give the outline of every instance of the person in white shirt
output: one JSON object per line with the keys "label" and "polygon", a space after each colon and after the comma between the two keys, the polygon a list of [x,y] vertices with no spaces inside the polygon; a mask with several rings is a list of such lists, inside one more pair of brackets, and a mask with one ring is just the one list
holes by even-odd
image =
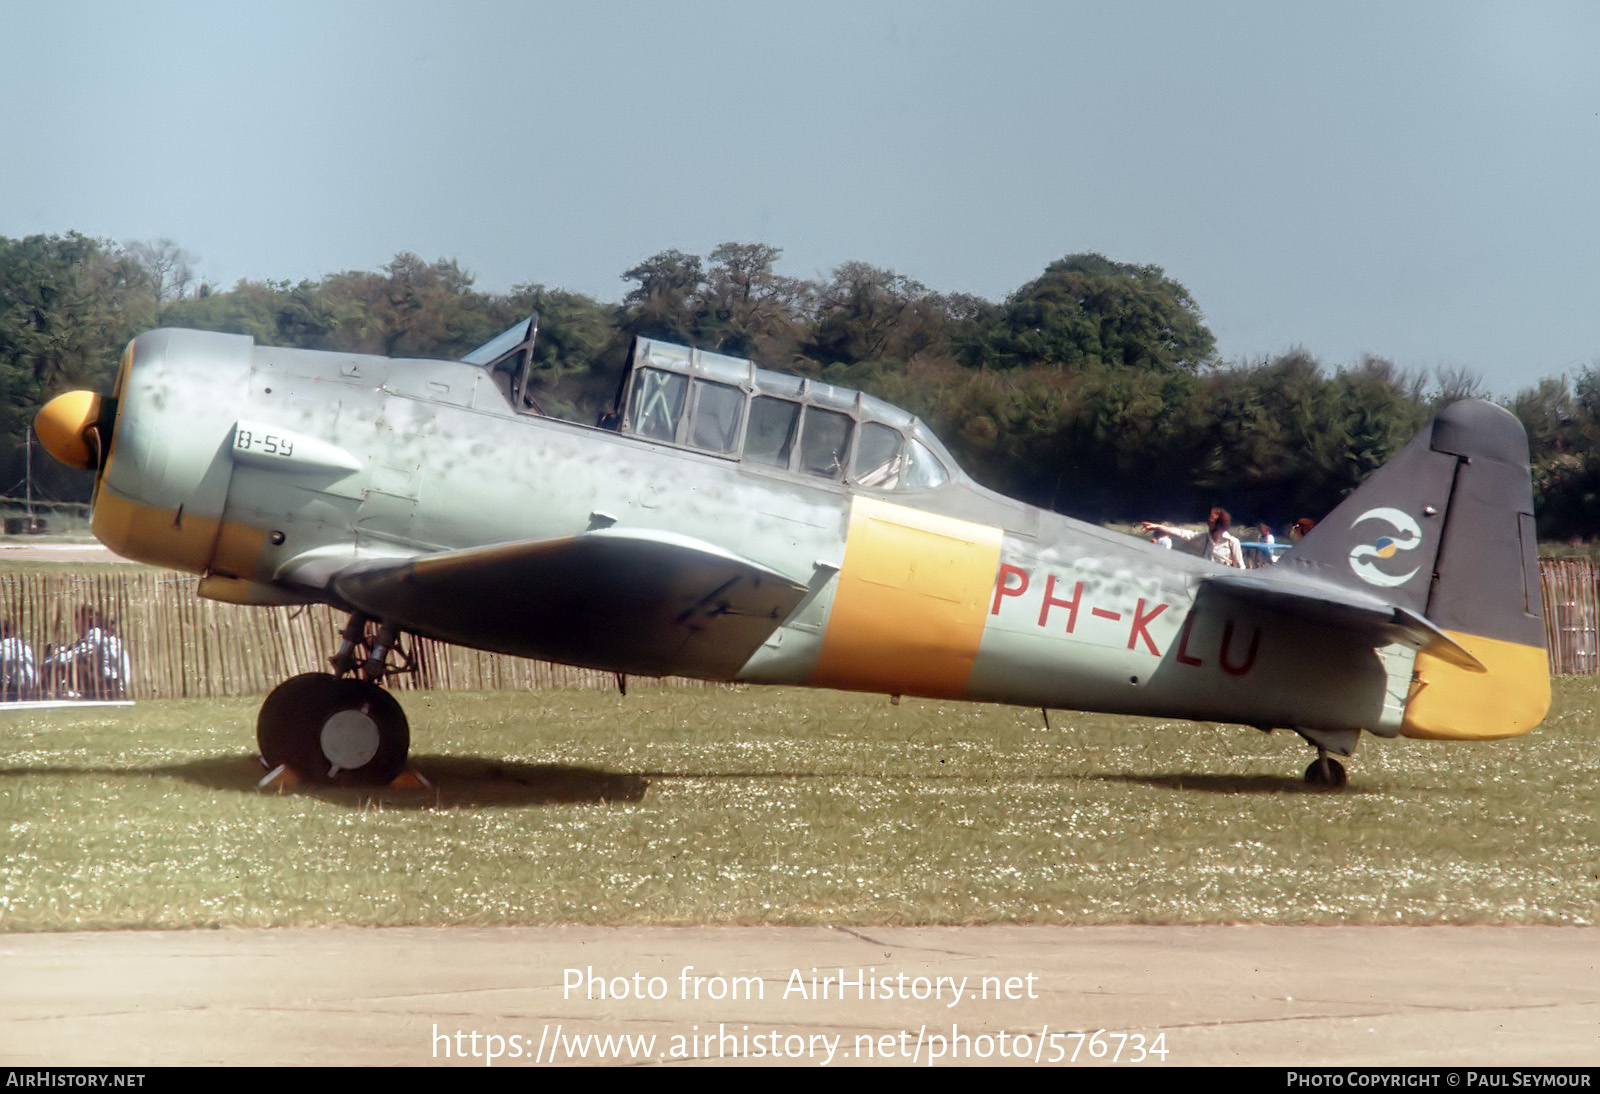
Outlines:
{"label": "person in white shirt", "polygon": [[1215,506],[1210,512],[1205,533],[1198,532],[1147,521],[1141,523],[1141,527],[1148,532],[1157,532],[1190,541],[1199,540],[1197,545],[1200,556],[1222,565],[1244,569],[1242,550],[1239,540],[1228,531],[1231,524],[1231,515],[1224,509]]}
{"label": "person in white shirt", "polygon": [[31,697],[37,684],[34,656],[32,649],[16,632],[10,620],[0,620],[0,701],[12,702]]}
{"label": "person in white shirt", "polygon": [[1276,564],[1278,556],[1276,552],[1270,549],[1276,544],[1275,538],[1268,524],[1263,523],[1258,526],[1259,534],[1259,542],[1266,546],[1264,564]]}
{"label": "person in white shirt", "polygon": [[131,667],[122,642],[111,625],[98,610],[89,605],[81,605],[75,615],[81,633],[74,644],[54,651],[46,661],[46,667],[54,670],[55,679],[64,681],[70,692],[85,699],[121,699],[125,697],[127,680],[131,674]]}

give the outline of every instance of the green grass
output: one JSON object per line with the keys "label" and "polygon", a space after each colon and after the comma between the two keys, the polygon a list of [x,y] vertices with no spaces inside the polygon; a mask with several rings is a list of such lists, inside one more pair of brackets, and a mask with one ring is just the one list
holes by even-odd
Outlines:
{"label": "green grass", "polygon": [[1364,741],[1345,793],[1311,793],[1298,776],[1313,754],[1292,734],[1055,712],[1046,731],[1037,711],[773,689],[632,689],[627,697],[591,692],[407,694],[416,764],[436,785],[425,793],[259,792],[252,746],[256,700],[145,702],[130,711],[0,715],[0,930],[349,924],[1470,923],[1593,924],[1600,907],[1599,683],[1559,679],[1550,720],[1530,737],[1482,744]]}

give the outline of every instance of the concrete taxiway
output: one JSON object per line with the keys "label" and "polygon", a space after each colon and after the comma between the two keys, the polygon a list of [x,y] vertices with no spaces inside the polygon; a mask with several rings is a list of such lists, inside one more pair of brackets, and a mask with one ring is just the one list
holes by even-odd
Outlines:
{"label": "concrete taxiway", "polygon": [[1156,1065],[1593,1065],[1600,1060],[1600,930],[1576,928],[1127,927],[1067,928],[567,928],[239,930],[0,935],[0,1063],[11,1065],[349,1064],[510,1066],[706,1062],[806,1065],[1020,1063]]}

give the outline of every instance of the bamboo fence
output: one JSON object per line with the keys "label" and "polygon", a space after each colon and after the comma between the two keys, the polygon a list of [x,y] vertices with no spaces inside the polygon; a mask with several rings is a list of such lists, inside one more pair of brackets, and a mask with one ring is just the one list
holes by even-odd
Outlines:
{"label": "bamboo fence", "polygon": [[1541,560],[1541,586],[1548,652],[1553,673],[1590,675],[1600,673],[1600,569],[1595,562],[1587,560]]}
{"label": "bamboo fence", "polygon": [[[50,647],[69,645],[77,639],[76,609],[87,604],[115,624],[131,662],[128,696],[139,699],[261,695],[294,674],[327,670],[327,659],[337,647],[345,616],[324,605],[289,608],[242,607],[203,599],[194,594],[195,579],[155,572],[85,575],[18,573],[0,575],[0,614],[42,661]],[[618,685],[613,673],[480,652],[423,639],[412,639],[409,648],[417,671],[390,677],[386,685],[401,690],[522,690],[540,688],[610,689]],[[1551,671],[1558,674],[1600,674],[1600,566],[1592,561],[1541,561],[1541,583]],[[676,686],[701,686],[701,682],[671,678],[663,682]]]}
{"label": "bamboo fence", "polygon": [[[143,699],[261,695],[294,674],[328,670],[328,657],[338,648],[345,616],[322,604],[302,607],[242,607],[196,597],[194,578],[154,572],[128,574],[68,575],[25,573],[0,574],[0,614],[33,651],[41,667],[49,648],[69,645],[78,639],[77,608],[91,606],[113,623],[130,660],[129,698]],[[619,686],[616,674],[476,651],[414,637],[407,644],[417,671],[388,677],[385,685],[394,689],[493,690],[556,688],[610,689]],[[674,686],[702,686],[700,681],[668,679]]]}

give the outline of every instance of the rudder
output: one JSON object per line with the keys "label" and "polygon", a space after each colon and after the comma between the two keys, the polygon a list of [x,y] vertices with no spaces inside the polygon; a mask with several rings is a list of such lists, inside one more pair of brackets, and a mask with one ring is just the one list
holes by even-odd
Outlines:
{"label": "rudder", "polygon": [[1444,408],[1434,422],[1329,515],[1283,562],[1344,584],[1363,588],[1423,614],[1481,662],[1482,672],[1456,665],[1425,652],[1417,654],[1401,732],[1407,736],[1438,739],[1491,739],[1525,734],[1543,720],[1549,706],[1550,684],[1537,561],[1527,437],[1519,421],[1506,409],[1483,401],[1462,401]]}

